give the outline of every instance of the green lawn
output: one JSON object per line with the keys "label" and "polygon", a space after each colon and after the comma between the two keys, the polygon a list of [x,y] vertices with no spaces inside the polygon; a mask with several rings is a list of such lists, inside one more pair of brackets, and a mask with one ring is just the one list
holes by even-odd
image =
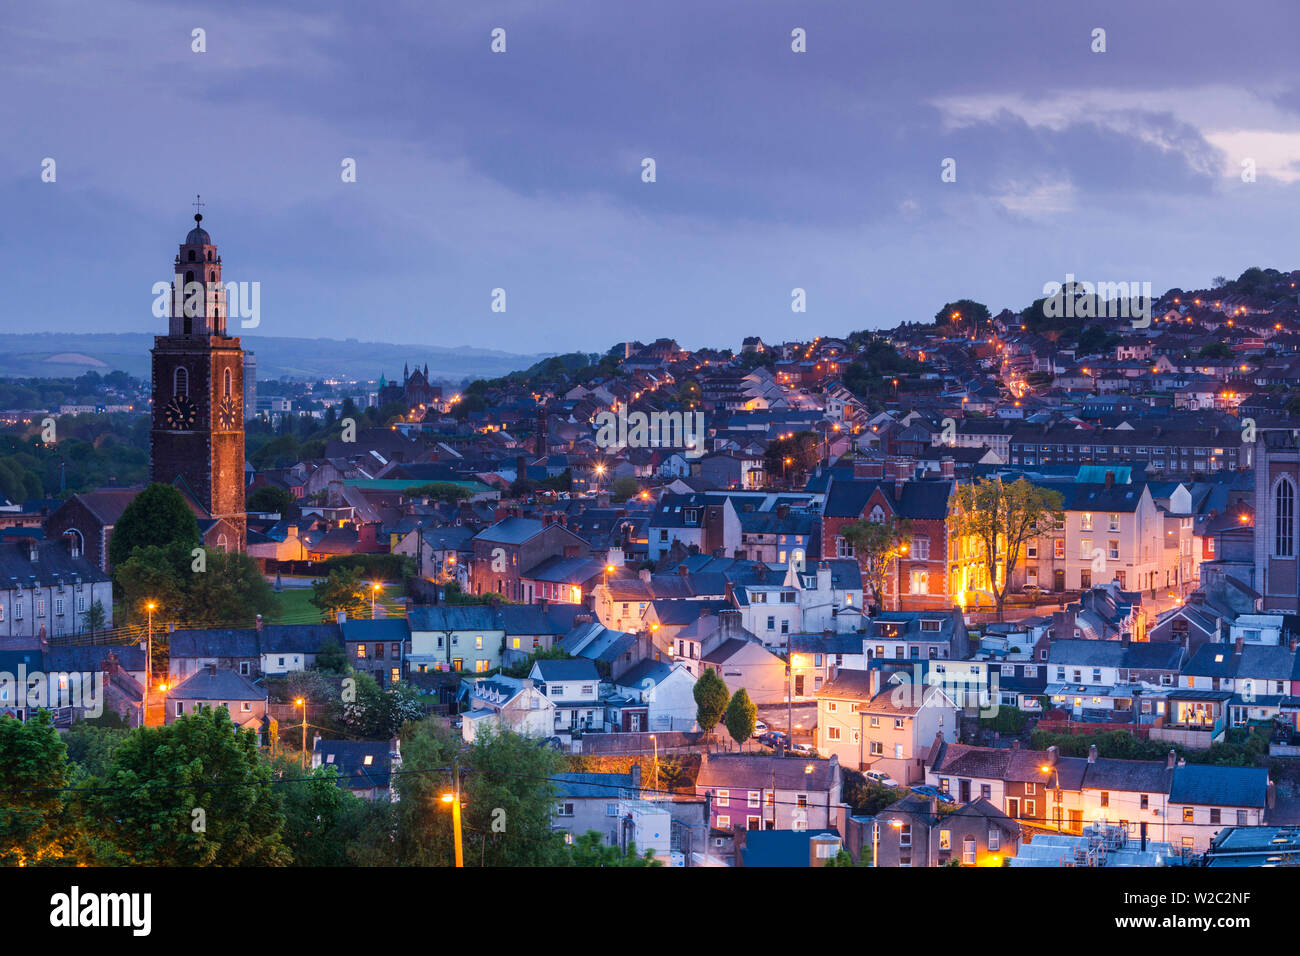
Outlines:
{"label": "green lawn", "polygon": [[[267,623],[301,624],[310,623],[319,623],[321,619],[321,611],[309,602],[314,592],[310,588],[287,588],[278,594],[279,610],[267,619]],[[404,616],[405,611],[403,601],[405,590],[403,586],[395,584],[385,587],[377,603],[383,606],[391,616]],[[365,618],[369,617],[369,602],[367,602],[361,616]]]}

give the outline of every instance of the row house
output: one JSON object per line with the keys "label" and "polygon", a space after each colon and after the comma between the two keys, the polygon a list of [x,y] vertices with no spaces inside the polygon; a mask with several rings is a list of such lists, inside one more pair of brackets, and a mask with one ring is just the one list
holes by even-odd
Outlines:
{"label": "row house", "polygon": [[[0,542],[0,635],[13,638],[72,635],[113,628],[112,582],[108,574],[81,554],[78,538],[64,536],[52,540],[38,540],[34,538],[9,538]],[[92,614],[100,614],[98,622],[91,626],[95,619]]]}
{"label": "row house", "polygon": [[709,823],[714,831],[730,831],[737,827],[749,830],[843,830],[844,806],[841,802],[842,772],[838,758],[797,758],[747,754],[704,754],[696,777],[695,794],[710,798]]}
{"label": "row house", "polygon": [[1048,653],[1048,681],[1045,691],[1054,709],[1069,711],[1075,719],[1084,719],[1084,715],[1100,716],[1108,722],[1149,723],[1166,712],[1163,691],[1176,686],[1184,653],[1182,645],[1170,642],[1142,642],[1060,639],[1051,642]]}

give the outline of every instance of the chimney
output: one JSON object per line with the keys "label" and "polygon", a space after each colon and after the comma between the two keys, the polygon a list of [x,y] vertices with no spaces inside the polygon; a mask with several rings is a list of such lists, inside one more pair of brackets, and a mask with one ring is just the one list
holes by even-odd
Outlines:
{"label": "chimney", "polygon": [[260,613],[256,615],[256,630],[260,633],[263,629],[263,619]]}
{"label": "chimney", "polygon": [[1242,653],[1244,644],[1244,636],[1237,636],[1234,640],[1234,652],[1239,655]]}
{"label": "chimney", "polygon": [[782,503],[777,506],[776,512],[778,518],[783,519],[789,516],[789,505],[786,503]]}
{"label": "chimney", "polygon": [[206,666],[207,672],[209,676],[215,676],[217,671],[217,667],[216,663],[208,663],[204,666]]}
{"label": "chimney", "polygon": [[683,564],[679,564],[677,568],[677,572],[680,576],[684,577],[688,575],[688,570],[687,565]]}
{"label": "chimney", "polygon": [[1166,767],[1171,770],[1175,768],[1177,761],[1177,755],[1176,750],[1170,749],[1167,755]]}
{"label": "chimney", "polygon": [[734,604],[734,593],[732,581],[728,580],[725,583],[724,599],[729,604]]}
{"label": "chimney", "polygon": [[1097,746],[1094,744],[1089,746],[1089,751],[1087,761],[1090,764],[1095,764],[1097,759],[1098,753]]}
{"label": "chimney", "polygon": [[949,456],[944,456],[940,458],[940,467],[941,477],[947,479],[951,479],[955,477],[955,459]]}
{"label": "chimney", "polygon": [[1058,746],[1052,744],[1047,751],[1047,766],[1052,767],[1056,767],[1058,762],[1059,752]]}
{"label": "chimney", "polygon": [[871,667],[868,672],[869,674],[869,691],[870,697],[874,699],[880,691],[881,672],[879,667]]}
{"label": "chimney", "polygon": [[1019,738],[1017,738],[1012,740],[1011,745],[1011,750],[1021,750],[1021,742]]}
{"label": "chimney", "polygon": [[1115,481],[1115,474],[1113,470],[1107,470],[1105,473],[1105,487],[1108,489],[1113,488]]}
{"label": "chimney", "polygon": [[347,620],[347,615],[345,610],[339,610],[337,613],[337,625],[342,626]]}

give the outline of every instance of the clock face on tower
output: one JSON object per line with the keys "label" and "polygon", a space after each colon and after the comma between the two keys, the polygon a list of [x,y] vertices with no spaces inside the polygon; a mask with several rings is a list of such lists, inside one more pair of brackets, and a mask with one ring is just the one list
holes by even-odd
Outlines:
{"label": "clock face on tower", "polygon": [[233,398],[227,397],[223,399],[218,408],[218,421],[221,427],[226,430],[234,430],[238,422],[238,408],[236,403]]}
{"label": "clock face on tower", "polygon": [[174,430],[188,430],[193,428],[198,418],[197,408],[193,401],[184,396],[175,396],[162,409],[164,419],[169,427]]}

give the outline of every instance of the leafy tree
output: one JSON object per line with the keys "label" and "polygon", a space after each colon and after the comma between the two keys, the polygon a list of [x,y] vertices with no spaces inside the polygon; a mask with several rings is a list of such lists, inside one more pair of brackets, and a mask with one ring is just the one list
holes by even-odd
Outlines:
{"label": "leafy tree", "polygon": [[1040,488],[1021,478],[1009,484],[997,479],[958,486],[954,496],[950,524],[957,537],[972,537],[1001,620],[1005,597],[1023,550],[1028,543],[1051,529],[1064,504],[1062,495],[1055,490]]}
{"label": "leafy tree", "polygon": [[126,729],[99,726],[95,721],[83,720],[76,722],[63,738],[66,747],[67,759],[77,766],[85,776],[102,776],[107,773],[117,750],[129,735]]}
{"label": "leafy tree", "polygon": [[545,866],[560,863],[565,848],[560,835],[550,828],[555,802],[555,789],[550,779],[565,768],[563,756],[537,739],[508,732],[479,729],[468,753],[468,771],[462,791],[466,805],[464,816],[466,860],[476,855],[485,866]]}
{"label": "leafy tree", "polygon": [[287,489],[271,485],[263,485],[249,494],[246,499],[246,508],[248,512],[269,513],[276,513],[284,517],[289,517],[297,512],[297,501]]}
{"label": "leafy tree", "polygon": [[757,707],[748,696],[746,690],[742,686],[732,697],[726,709],[723,720],[729,734],[736,743],[741,746],[751,738],[755,728],[757,716]]}
{"label": "leafy tree", "polygon": [[382,689],[371,675],[363,672],[354,673],[356,700],[344,704],[342,711],[344,723],[351,732],[362,737],[376,739],[387,739],[397,733],[405,723],[419,720],[424,716],[423,709],[417,701],[418,691],[408,685],[397,685],[386,690]]}
{"label": "leafy tree", "polygon": [[65,745],[54,727],[49,711],[40,708],[26,723],[9,716],[0,717],[0,857],[0,866],[33,865],[58,862],[69,854],[69,817],[64,797],[56,789],[68,786],[70,774]]}
{"label": "leafy tree", "polygon": [[409,488],[402,493],[407,499],[429,498],[439,502],[454,504],[460,501],[469,499],[472,495],[469,489],[451,482],[432,482]]}
{"label": "leafy tree", "polygon": [[96,599],[89,608],[84,619],[84,627],[90,630],[92,636],[99,630],[105,627],[107,618],[105,609],[101,600]]}
{"label": "leafy tree", "polygon": [[383,831],[391,829],[392,803],[382,800],[373,802],[359,797],[338,785],[338,768],[331,766],[322,766],[308,772],[305,779],[297,762],[282,757],[276,764],[276,775],[293,782],[280,786],[285,815],[284,842],[292,854],[294,866],[346,866],[356,863],[357,854],[387,849]]}
{"label": "leafy tree", "polygon": [[863,577],[870,590],[877,607],[883,609],[888,577],[896,562],[910,551],[911,523],[891,516],[881,521],[874,521],[864,518],[841,527],[841,536],[853,547],[855,555],[863,571]]}
{"label": "leafy tree", "polygon": [[606,844],[601,833],[594,830],[590,830],[575,839],[569,851],[569,865],[581,867],[651,867],[664,866],[663,861],[655,859],[655,852],[652,848],[643,855],[638,855],[634,843],[630,840],[626,849]]}
{"label": "leafy tree", "polygon": [[730,694],[724,682],[714,669],[706,668],[696,682],[693,691],[697,707],[697,721],[701,730],[707,737],[711,736],[726,710],[730,698]]}
{"label": "leafy tree", "polygon": [[112,565],[117,566],[127,561],[137,548],[152,546],[167,547],[173,545],[186,552],[199,545],[200,537],[196,518],[180,492],[171,485],[154,482],[141,491],[124,510],[113,530],[109,545],[109,558]]}
{"label": "leafy tree", "polygon": [[611,500],[615,502],[623,502],[639,494],[640,486],[636,479],[629,476],[624,476],[615,479],[610,486],[610,492]]}
{"label": "leafy tree", "polygon": [[319,608],[329,617],[335,617],[339,611],[345,611],[349,618],[357,617],[366,606],[367,598],[363,582],[363,573],[360,567],[348,568],[341,567],[330,571],[327,579],[313,583],[313,596],[309,602]]}
{"label": "leafy tree", "polygon": [[983,304],[967,299],[962,299],[945,304],[935,315],[935,323],[939,326],[947,325],[968,328],[973,324],[977,327],[982,325],[990,319],[989,309]]}
{"label": "leafy tree", "polygon": [[1235,356],[1232,348],[1226,342],[1215,342],[1206,345],[1201,348],[1198,353],[1198,358],[1219,359],[1231,359]]}
{"label": "leafy tree", "polygon": [[[452,843],[452,815],[439,796],[449,790],[451,774],[424,772],[402,774],[395,778],[398,799],[394,805],[395,825],[394,855],[398,864],[412,866],[447,866],[451,863]],[[462,744],[461,736],[453,734],[443,721],[427,719],[404,729],[401,745],[404,767],[429,771],[452,767],[459,754]]]}
{"label": "leafy tree", "polygon": [[869,845],[862,848],[862,860],[855,864],[850,853],[842,847],[835,856],[826,860],[822,867],[865,867],[871,865],[871,850]]}
{"label": "leafy tree", "polygon": [[135,549],[128,559],[114,567],[114,580],[128,618],[137,623],[145,621],[148,616],[147,604],[152,601],[156,606],[154,613],[155,622],[167,617],[180,618],[185,613],[186,601],[185,577],[189,572],[188,551],[183,556],[180,550],[184,545],[168,547],[150,545]]}
{"label": "leafy tree", "polygon": [[97,820],[109,862],[162,866],[288,865],[292,858],[282,839],[284,819],[279,795],[273,790],[270,766],[259,753],[256,737],[251,731],[234,730],[226,707],[204,710],[160,727],[138,728],[120,745],[99,788],[88,790],[83,796],[87,819]]}
{"label": "leafy tree", "polygon": [[269,615],[278,608],[277,598],[257,567],[255,560],[245,553],[214,550],[206,553],[205,570],[200,573],[191,572],[185,604],[189,622],[198,627],[251,625],[258,614]]}

